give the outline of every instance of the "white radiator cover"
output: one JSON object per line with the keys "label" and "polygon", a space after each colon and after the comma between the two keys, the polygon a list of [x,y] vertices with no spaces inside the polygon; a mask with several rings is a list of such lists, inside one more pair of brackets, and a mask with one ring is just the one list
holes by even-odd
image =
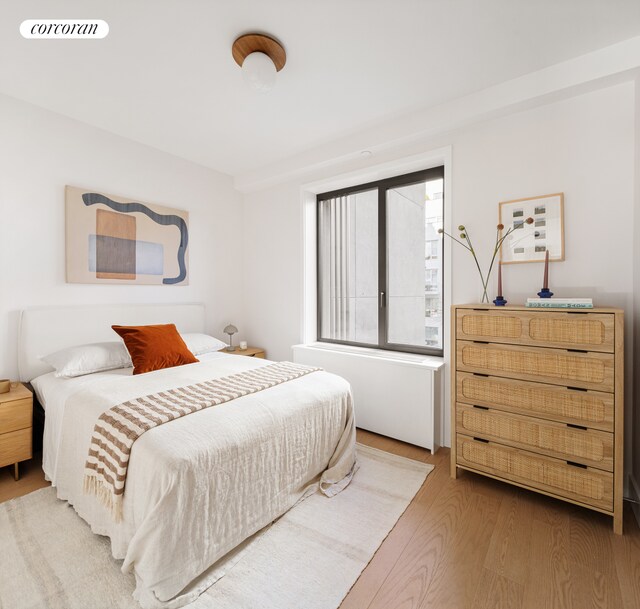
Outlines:
{"label": "white radiator cover", "polygon": [[321,343],[316,343],[309,345],[293,345],[293,358],[295,362],[319,367],[343,377],[351,384],[357,427],[435,451],[440,447],[440,415],[442,411],[442,372],[444,364],[440,358],[404,354]]}

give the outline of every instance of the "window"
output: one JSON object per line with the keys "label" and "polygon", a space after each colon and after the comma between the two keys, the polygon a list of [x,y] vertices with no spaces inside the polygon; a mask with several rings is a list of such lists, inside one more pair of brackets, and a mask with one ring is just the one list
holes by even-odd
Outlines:
{"label": "window", "polygon": [[439,269],[427,268],[425,272],[425,292],[430,293],[439,291],[438,270]]}
{"label": "window", "polygon": [[318,340],[419,353],[442,354],[443,263],[441,235],[437,232],[443,225],[444,166],[423,171],[317,195]]}

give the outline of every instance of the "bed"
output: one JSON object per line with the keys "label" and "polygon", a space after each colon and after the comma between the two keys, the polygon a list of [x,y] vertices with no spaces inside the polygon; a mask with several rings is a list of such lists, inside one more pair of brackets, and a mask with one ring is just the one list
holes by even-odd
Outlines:
{"label": "bed", "polygon": [[133,376],[129,367],[67,379],[56,378],[39,358],[44,354],[72,345],[113,339],[109,325],[175,322],[180,332],[199,332],[205,326],[203,305],[166,305],[155,307],[75,307],[24,310],[21,317],[19,365],[22,379],[31,381],[46,413],[43,447],[43,469],[61,499],[69,502],[95,533],[110,537],[113,557],[123,559],[122,571],[134,571],[136,581],[134,596],[144,608],[179,607],[192,600],[222,573],[206,578],[212,567],[241,543],[320,487],[329,497],[346,487],[355,469],[355,426],[349,386],[342,378],[320,371],[189,415],[147,431],[133,444],[128,470],[121,519],[119,523],[94,496],[83,493],[83,473],[94,424],[103,411],[132,398],[241,373],[271,364],[267,361],[216,352],[198,356],[201,362]]}

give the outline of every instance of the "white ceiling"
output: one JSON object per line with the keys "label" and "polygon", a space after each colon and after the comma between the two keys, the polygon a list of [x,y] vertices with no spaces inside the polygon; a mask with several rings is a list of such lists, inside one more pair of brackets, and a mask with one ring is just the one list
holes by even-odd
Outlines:
{"label": "white ceiling", "polygon": [[[232,175],[238,175],[416,109],[429,107],[640,34],[640,0],[131,0],[126,2],[73,0],[2,2],[0,9],[0,91],[35,104]],[[281,40],[289,58],[274,90],[264,96],[244,86],[240,70],[231,57],[231,44],[239,34],[260,30]],[[99,18],[108,21],[111,30],[107,39],[83,41],[21,39],[19,32],[20,21],[30,18]]]}

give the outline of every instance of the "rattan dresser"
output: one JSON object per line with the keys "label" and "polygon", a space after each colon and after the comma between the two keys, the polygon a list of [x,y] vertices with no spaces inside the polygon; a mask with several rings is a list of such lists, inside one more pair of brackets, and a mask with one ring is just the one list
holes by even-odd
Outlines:
{"label": "rattan dresser", "polygon": [[460,467],[611,515],[616,533],[622,533],[623,457],[623,310],[600,308],[575,310],[559,309],[530,309],[515,306],[457,305],[452,307],[452,424],[451,474],[455,478]]}

